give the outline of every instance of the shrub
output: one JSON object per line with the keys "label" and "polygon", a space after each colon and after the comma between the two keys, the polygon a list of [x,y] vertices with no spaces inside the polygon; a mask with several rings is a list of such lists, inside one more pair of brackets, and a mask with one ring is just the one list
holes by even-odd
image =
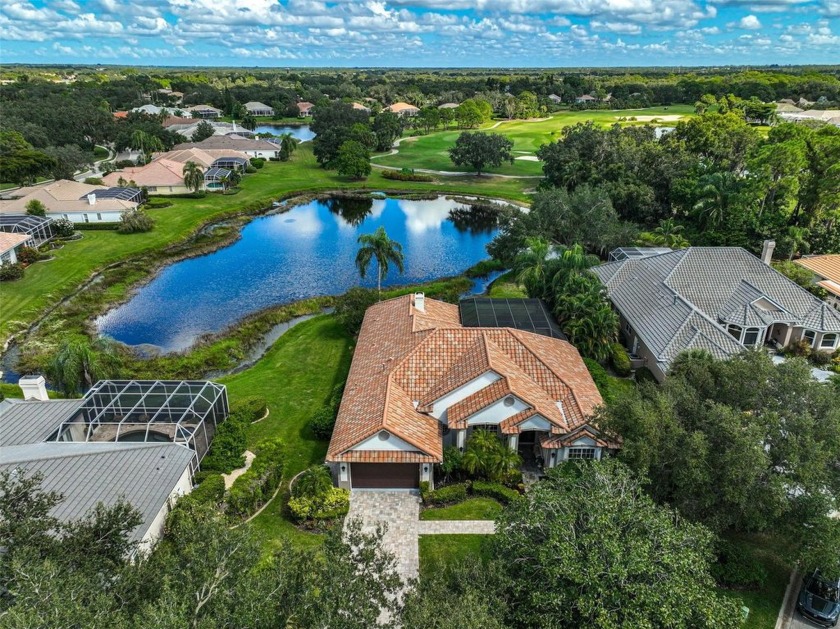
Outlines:
{"label": "shrub", "polygon": [[804,339],[790,344],[786,349],[785,353],[792,356],[801,357],[808,357],[811,353],[811,345]]}
{"label": "shrub", "polygon": [[249,396],[237,400],[232,405],[231,412],[244,422],[251,423],[262,418],[265,414],[267,409],[267,402],[265,398],[260,396]]}
{"label": "shrub", "polygon": [[229,490],[226,500],[226,512],[231,516],[245,518],[257,511],[270,498],[282,479],[283,465],[284,461],[282,444],[278,439],[264,441],[256,446],[256,456],[249,470],[237,479]]}
{"label": "shrub", "polygon": [[145,207],[152,209],[160,209],[170,207],[173,205],[171,201],[167,199],[158,197],[148,198],[145,203]]}
{"label": "shrub", "polygon": [[288,505],[291,513],[297,521],[334,519],[345,515],[349,510],[349,501],[350,491],[331,486],[328,491],[318,496],[310,497],[304,496],[290,499]]}
{"label": "shrub", "polygon": [[257,172],[257,171],[256,167],[250,165],[246,167],[244,172],[247,174],[253,174]]}
{"label": "shrub", "polygon": [[427,504],[440,506],[458,503],[467,499],[467,488],[466,484],[453,484],[431,491],[427,493]]}
{"label": "shrub", "polygon": [[85,184],[94,185],[104,185],[103,182],[102,178],[96,177],[87,177],[89,178],[85,178],[84,182]]}
{"label": "shrub", "polygon": [[481,481],[473,481],[471,488],[471,492],[473,495],[492,498],[504,505],[506,505],[520,498],[520,493],[501,484]]}
{"label": "shrub", "polygon": [[712,575],[719,584],[725,587],[740,589],[757,589],[765,584],[767,577],[767,572],[761,563],[749,549],[742,544],[728,541],[722,541],[718,551],[718,560],[711,567]]}
{"label": "shrub", "polygon": [[421,481],[419,487],[420,494],[421,500],[424,504],[428,502],[428,498],[430,491],[430,483],[427,481]]}
{"label": "shrub", "polygon": [[487,278],[491,273],[504,270],[506,266],[500,260],[492,259],[487,259],[477,263],[464,272],[464,276],[470,278]]}
{"label": "shrub", "polygon": [[74,229],[82,231],[95,231],[114,230],[118,230],[121,224],[118,222],[101,222],[87,223],[81,222],[83,223],[74,223]]}
{"label": "shrub", "polygon": [[0,266],[0,281],[14,281],[22,278],[24,274],[24,268],[22,264],[18,263],[12,263],[8,264],[4,264]]}
{"label": "shrub", "polygon": [[43,217],[47,216],[46,215],[46,207],[40,200],[36,199],[32,199],[26,203],[25,208],[28,215]]}
{"label": "shrub", "polygon": [[117,231],[122,234],[141,233],[151,231],[154,226],[154,221],[148,214],[141,209],[137,208],[126,212],[121,216],[120,223]]}
{"label": "shrub", "polygon": [[335,410],[328,406],[321,409],[314,414],[310,420],[310,426],[316,438],[325,441],[330,439],[335,425],[336,415]]}
{"label": "shrub", "polygon": [[119,160],[115,162],[116,169],[121,169],[126,168],[133,167],[137,165],[135,161],[128,159],[123,160]]}
{"label": "shrub", "polygon": [[624,377],[631,375],[632,370],[629,356],[625,348],[619,343],[614,343],[610,346],[611,362],[613,367],[617,375]]}
{"label": "shrub", "polygon": [[26,246],[20,246],[16,252],[17,258],[20,263],[28,265],[40,260],[40,254],[36,249]]}
{"label": "shrub", "polygon": [[209,451],[202,463],[202,469],[218,472],[227,473],[243,466],[245,462],[243,453],[247,445],[246,428],[249,422],[242,420],[236,413],[231,413],[227,420],[223,422],[218,426]]}
{"label": "shrub", "polygon": [[832,356],[830,353],[823,351],[812,351],[809,357],[809,361],[816,366],[821,367],[829,365],[832,361]]}
{"label": "shrub", "polygon": [[52,221],[52,227],[55,237],[64,238],[72,237],[75,232],[73,222],[65,218],[60,218]]}
{"label": "shrub", "polygon": [[336,299],[335,306],[335,315],[340,324],[346,329],[349,334],[356,336],[360,329],[366,310],[372,305],[378,301],[378,295],[376,290],[354,287],[341,296]]}
{"label": "shrub", "polygon": [[255,157],[250,159],[250,165],[256,169],[260,169],[264,167],[266,159],[262,158]]}
{"label": "shrub", "polygon": [[443,476],[444,480],[448,480],[453,477],[457,477],[462,470],[462,463],[463,453],[455,446],[446,446],[443,452],[443,461],[436,466],[439,473]]}
{"label": "shrub", "polygon": [[292,488],[292,496],[296,498],[305,497],[316,497],[327,493],[333,486],[331,473],[329,469],[326,465],[318,465],[310,468],[301,473],[296,479]]}
{"label": "shrub", "polygon": [[416,174],[412,169],[403,169],[400,171],[385,169],[381,171],[383,178],[392,180],[422,182],[432,182],[433,180],[432,176],[421,174]]}
{"label": "shrub", "polygon": [[219,474],[214,473],[205,477],[193,491],[182,499],[215,506],[221,503],[225,493],[225,485],[223,477]]}

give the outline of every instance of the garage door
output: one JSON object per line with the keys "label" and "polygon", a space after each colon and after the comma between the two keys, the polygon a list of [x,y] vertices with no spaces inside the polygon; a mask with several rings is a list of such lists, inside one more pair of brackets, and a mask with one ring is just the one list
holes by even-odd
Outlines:
{"label": "garage door", "polygon": [[351,468],[351,480],[353,488],[417,488],[419,484],[419,464],[396,464],[390,463],[370,464],[352,463]]}

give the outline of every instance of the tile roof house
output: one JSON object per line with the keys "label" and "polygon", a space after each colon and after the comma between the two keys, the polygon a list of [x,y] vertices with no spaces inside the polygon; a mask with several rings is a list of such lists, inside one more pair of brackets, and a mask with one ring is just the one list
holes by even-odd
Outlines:
{"label": "tile roof house", "polygon": [[34,238],[28,234],[18,233],[9,233],[4,231],[0,233],[0,266],[7,264],[13,264],[17,262],[17,250],[23,246],[35,246]]}
{"label": "tile roof house", "polygon": [[299,113],[299,117],[308,117],[312,115],[312,110],[314,107],[313,103],[303,101],[296,103]]}
{"label": "tile roof house", "polygon": [[279,157],[280,147],[276,144],[267,140],[248,138],[234,134],[232,135],[214,135],[200,142],[181,143],[173,147],[173,151],[177,151],[195,148],[203,150],[214,150],[235,151],[245,154],[250,158],[257,157],[266,159]]}
{"label": "tile roof house", "polygon": [[[140,513],[142,521],[129,535],[143,553],[161,535],[166,516],[173,502],[193,489],[193,474],[206,451],[216,425],[227,417],[227,400],[224,386],[200,382],[105,381],[97,383],[84,398],[72,400],[48,400],[43,377],[24,377],[20,383],[27,401],[5,400],[0,408],[0,470],[20,470],[27,475],[42,474],[42,489],[61,493],[64,499],[51,510],[51,515],[65,522],[83,518],[98,503],[113,505],[119,500],[127,500]],[[193,432],[186,438],[185,425]],[[179,418],[177,425],[167,422]],[[144,432],[155,436],[142,438]]]}
{"label": "tile roof house", "polygon": [[142,199],[141,190],[132,188],[115,188],[102,185],[93,185],[71,180],[59,180],[51,182],[17,189],[5,196],[4,200],[0,200],[0,214],[26,215],[26,204],[35,199],[42,202],[46,208],[47,216],[51,218],[66,218],[76,223],[117,222],[124,212],[136,208]]}
{"label": "tile roof house", "polygon": [[817,255],[804,257],[795,261],[795,263],[809,270],[821,279],[816,284],[825,290],[829,295],[827,300],[836,310],[840,310],[840,254],[829,254],[825,255]]}
{"label": "tile roof house", "polygon": [[206,118],[217,118],[222,116],[222,110],[206,104],[204,105],[197,105],[187,108],[185,111],[190,113],[193,117]]}
{"label": "tile roof house", "polygon": [[588,94],[584,94],[575,98],[575,102],[580,103],[584,103],[593,102],[598,100],[597,98]]}
{"label": "tile roof house", "polygon": [[414,116],[421,112],[419,108],[408,103],[402,102],[397,102],[387,107],[386,110],[401,116]]}
{"label": "tile roof house", "polygon": [[430,299],[419,293],[381,302],[367,309],[326,458],[341,487],[367,488],[381,487],[412,488],[422,481],[433,483],[433,464],[442,462],[444,446],[453,445],[463,449],[472,430],[481,427],[498,433],[528,461],[540,457],[548,468],[567,458],[600,458],[602,449],[617,446],[602,439],[587,420],[603,401],[577,350],[565,340],[511,328],[463,327],[457,306]]}
{"label": "tile roof house", "polygon": [[244,106],[247,112],[254,116],[274,116],[274,109],[268,105],[260,102],[251,101],[244,104]]}
{"label": "tile roof house", "polygon": [[702,348],[718,358],[729,358],[747,348],[770,343],[782,348],[803,339],[817,350],[834,351],[840,344],[840,313],[769,266],[774,243],[766,241],[762,260],[738,247],[695,247],[642,258],[631,258],[610,262],[592,269],[608,290],[610,299],[620,315],[621,330],[633,358],[649,368],[657,379],[663,379],[675,357],[682,351]]}

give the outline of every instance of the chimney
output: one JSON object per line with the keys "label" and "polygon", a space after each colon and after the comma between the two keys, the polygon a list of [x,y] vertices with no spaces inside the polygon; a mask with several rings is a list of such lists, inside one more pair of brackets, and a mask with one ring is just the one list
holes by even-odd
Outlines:
{"label": "chimney", "polygon": [[96,195],[95,193],[91,193],[87,195],[87,198],[89,205],[93,206],[96,202]]}
{"label": "chimney", "polygon": [[417,292],[414,296],[414,308],[420,312],[425,312],[425,297],[423,292]]}
{"label": "chimney", "polygon": [[49,399],[45,385],[45,380],[43,376],[22,376],[19,381],[19,385],[22,391],[25,400],[49,401]]}
{"label": "chimney", "polygon": [[776,244],[774,240],[764,240],[763,247],[761,257],[762,262],[769,266],[772,261],[773,254]]}

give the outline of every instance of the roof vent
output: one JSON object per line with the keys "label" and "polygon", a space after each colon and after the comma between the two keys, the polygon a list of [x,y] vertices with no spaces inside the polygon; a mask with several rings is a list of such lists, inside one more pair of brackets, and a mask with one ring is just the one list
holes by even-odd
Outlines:
{"label": "roof vent", "polygon": [[509,407],[513,406],[515,403],[515,398],[512,396],[508,396],[504,398],[503,402],[504,406]]}
{"label": "roof vent", "polygon": [[414,303],[415,309],[421,312],[425,312],[425,296],[423,292],[417,292],[414,296]]}
{"label": "roof vent", "polygon": [[390,439],[391,435],[388,431],[384,430],[383,430],[378,433],[378,439],[381,441],[386,441]]}

